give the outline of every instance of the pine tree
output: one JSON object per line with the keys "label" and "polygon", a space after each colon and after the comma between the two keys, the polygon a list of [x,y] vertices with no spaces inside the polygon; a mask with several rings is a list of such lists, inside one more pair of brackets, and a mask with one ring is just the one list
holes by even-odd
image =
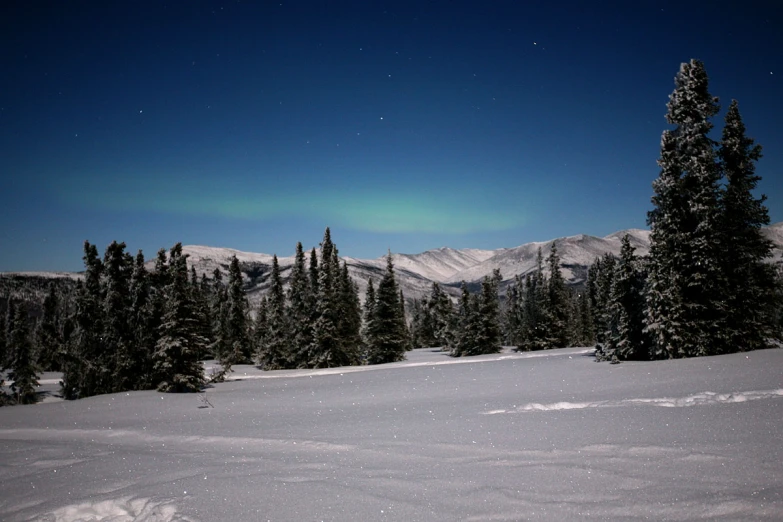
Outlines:
{"label": "pine tree", "polygon": [[38,364],[41,369],[47,371],[61,371],[60,358],[63,347],[58,323],[59,315],[58,297],[54,283],[50,283],[48,292],[42,304],[42,316],[36,332],[37,356]]}
{"label": "pine tree", "polygon": [[100,360],[106,374],[102,380],[104,384],[96,393],[107,393],[134,389],[137,377],[132,342],[128,324],[129,284],[132,267],[126,255],[126,244],[113,241],[105,250],[101,282],[102,290],[102,314],[104,318],[101,340],[103,354]]}
{"label": "pine tree", "polygon": [[498,290],[501,279],[499,272],[496,268],[493,277],[485,276],[482,282],[482,290],[476,301],[476,310],[477,316],[476,321],[475,344],[472,350],[462,355],[475,355],[497,353],[501,350],[500,341],[499,310],[499,303]]}
{"label": "pine tree", "polygon": [[76,294],[75,327],[63,366],[62,392],[66,399],[82,398],[105,392],[108,387],[110,371],[100,334],[103,330],[104,317],[102,311],[101,278],[103,266],[96,247],[85,240],[83,258],[85,265],[84,279],[77,286]]}
{"label": "pine tree", "polygon": [[692,60],[682,64],[675,80],[675,87],[668,104],[667,121],[676,127],[663,133],[661,145],[660,174],[653,184],[655,194],[652,199],[655,208],[647,215],[651,230],[649,289],[647,293],[647,327],[653,338],[652,358],[665,358],[711,354],[722,349],[720,323],[725,310],[722,304],[722,280],[720,272],[719,185],[720,176],[712,141],[708,135],[713,126],[710,120],[718,111],[717,99],[709,94],[707,76],[701,61]]}
{"label": "pine tree", "polygon": [[21,305],[15,311],[13,329],[10,334],[10,344],[12,348],[13,357],[10,365],[9,380],[12,381],[11,388],[15,402],[22,404],[31,404],[37,402],[36,388],[38,387],[37,373],[40,371],[34,359],[32,342],[30,336],[27,313]]}
{"label": "pine tree", "polygon": [[374,324],[375,318],[375,311],[377,300],[373,281],[370,277],[368,281],[363,308],[363,319],[362,336],[363,348],[362,359],[367,360],[370,347],[377,345],[377,340],[373,337],[377,329]]}
{"label": "pine tree", "polygon": [[295,259],[291,274],[288,295],[288,308],[286,314],[289,319],[288,324],[289,329],[288,336],[291,341],[291,366],[298,368],[306,367],[309,359],[309,348],[312,343],[312,305],[313,299],[310,280],[305,265],[305,256],[301,242],[296,244]]}
{"label": "pine tree", "polygon": [[146,268],[143,252],[139,250],[135,258],[129,288],[128,325],[130,336],[130,359],[131,363],[128,368],[128,374],[134,376],[131,389],[148,389],[153,387],[153,356],[157,339],[157,321],[153,316],[153,305],[151,297],[152,291],[149,274]]}
{"label": "pine tree", "polygon": [[250,358],[251,347],[249,342],[248,307],[246,298],[243,288],[242,276],[237,256],[232,256],[229,267],[229,277],[223,318],[225,322],[222,329],[224,337],[224,348],[218,358],[224,374],[230,374],[232,365],[248,362]]}
{"label": "pine tree", "polygon": [[327,226],[321,246],[321,264],[318,270],[317,291],[317,297],[315,307],[316,311],[314,325],[313,344],[311,348],[311,359],[308,366],[314,368],[319,368],[340,366],[348,363],[342,345],[338,330],[338,306],[337,283],[339,266],[335,264],[334,246],[331,240],[330,231]]}
{"label": "pine tree", "polygon": [[197,322],[193,313],[193,307],[188,290],[188,277],[186,258],[182,253],[181,243],[177,243],[170,251],[168,277],[170,283],[164,288],[165,302],[163,319],[160,328],[160,337],[156,344],[155,369],[159,390],[165,392],[191,392],[200,390],[205,383],[203,368],[197,356],[206,348],[206,340],[198,334]]}
{"label": "pine tree", "polygon": [[270,276],[271,284],[266,303],[266,326],[264,338],[264,345],[261,356],[258,361],[259,366],[269,370],[288,368],[292,366],[288,319],[286,312],[286,304],[284,291],[280,273],[278,258],[274,255],[271,275]]}
{"label": "pine tree", "polygon": [[611,286],[610,301],[607,305],[612,316],[611,322],[612,328],[607,343],[607,349],[601,356],[614,360],[643,360],[648,358],[647,345],[643,332],[644,326],[644,300],[643,291],[644,281],[628,235],[624,235],[622,242],[621,253],[619,261],[616,265],[615,272]]}
{"label": "pine tree", "polygon": [[368,364],[380,364],[404,360],[407,343],[406,338],[406,327],[401,312],[401,306],[399,302],[399,291],[394,272],[391,252],[388,253],[386,271],[383,278],[379,284],[374,314],[372,338],[374,343],[369,346]]}
{"label": "pine tree", "polygon": [[352,365],[361,364],[361,342],[362,310],[356,285],[350,277],[347,265],[344,261],[343,263],[338,284],[338,334],[341,340],[348,364]]}
{"label": "pine tree", "polygon": [[[213,272],[212,286],[209,301],[209,306],[211,321],[211,343],[209,346],[209,350],[218,361],[222,359],[227,359],[231,357],[230,348],[230,335],[228,332],[228,292],[226,286],[223,282],[223,278],[222,273],[219,268],[215,268]],[[225,377],[225,372],[221,372],[215,379],[219,380]]]}
{"label": "pine tree", "polygon": [[432,322],[432,338],[431,345],[441,347],[445,350],[450,350],[451,345],[454,341],[452,331],[452,324],[454,320],[454,308],[451,300],[437,282],[433,282],[429,299],[429,312]]}
{"label": "pine tree", "polygon": [[560,271],[560,259],[557,251],[556,242],[552,241],[550,252],[547,262],[550,274],[547,289],[546,309],[548,320],[547,324],[548,336],[548,348],[561,348],[568,345],[568,295],[564,280]]}
{"label": "pine tree", "polygon": [[479,343],[479,319],[477,301],[470,293],[466,284],[463,280],[461,283],[461,293],[456,316],[456,321],[459,326],[455,334],[455,338],[450,353],[453,357],[460,357],[474,354],[477,350]]}
{"label": "pine tree", "polygon": [[766,347],[769,339],[776,336],[773,315],[775,276],[774,267],[764,262],[771,255],[772,243],[760,234],[761,227],[769,224],[768,210],[764,204],[766,196],[755,198],[753,192],[761,178],[755,172],[755,164],[761,157],[761,147],[745,134],[745,127],[740,114],[737,101],[733,99],[728,110],[718,153],[721,169],[727,181],[722,203],[722,216],[721,227],[723,252],[722,265],[726,278],[725,294],[727,302],[724,331],[727,337],[726,351],[752,350]]}
{"label": "pine tree", "polygon": [[518,346],[522,343],[523,335],[523,321],[524,281],[518,273],[514,279],[513,283],[508,286],[506,297],[506,305],[503,314],[503,339],[506,344],[512,346]]}

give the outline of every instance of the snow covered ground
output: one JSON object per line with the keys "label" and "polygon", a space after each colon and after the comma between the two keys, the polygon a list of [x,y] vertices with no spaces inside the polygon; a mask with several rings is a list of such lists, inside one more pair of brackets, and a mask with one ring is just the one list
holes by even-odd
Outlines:
{"label": "snow covered ground", "polygon": [[0,408],[0,519],[6,521],[41,520],[159,521],[354,520],[783,520],[783,463],[780,436],[783,429],[783,349],[698,359],[613,365],[595,362],[583,348],[455,359],[431,350],[415,350],[406,362],[383,366],[312,371],[264,372],[241,366],[234,379],[207,391],[208,404],[195,395],[166,395],[155,392],[124,393],[70,402],[48,402],[34,406]]}

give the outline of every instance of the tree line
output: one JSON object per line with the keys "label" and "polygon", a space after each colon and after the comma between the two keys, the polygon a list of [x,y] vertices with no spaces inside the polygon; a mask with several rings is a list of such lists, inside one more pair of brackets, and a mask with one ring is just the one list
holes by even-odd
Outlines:
{"label": "tree line", "polygon": [[[11,395],[3,394],[2,401],[27,403],[36,401],[37,374],[43,371],[62,371],[62,397],[72,399],[122,391],[152,389],[169,392],[198,391],[210,380],[220,381],[229,374],[233,365],[254,363],[264,369],[315,368],[400,361],[411,345],[405,318],[404,298],[396,282],[391,254],[376,293],[371,283],[362,309],[356,284],[349,276],[347,264],[340,261],[328,227],[319,251],[311,250],[308,265],[300,242],[297,247],[288,290],[284,289],[277,257],[273,256],[269,292],[252,311],[245,293],[240,265],[235,255],[231,260],[226,281],[219,267],[211,276],[197,276],[194,266],[189,267],[181,244],[158,252],[153,271],[147,270],[143,253],[129,254],[124,243],[112,242],[100,258],[96,245],[84,242],[84,274],[69,293],[51,282],[38,319],[32,322],[24,302],[10,298],[0,324],[0,368],[10,370]],[[209,376],[204,375],[202,360],[215,357],[220,368]]]}

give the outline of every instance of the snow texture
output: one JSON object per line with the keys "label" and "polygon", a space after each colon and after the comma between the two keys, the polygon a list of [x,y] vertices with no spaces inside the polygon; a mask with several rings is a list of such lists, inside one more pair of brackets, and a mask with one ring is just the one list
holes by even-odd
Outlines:
{"label": "snow texture", "polygon": [[778,436],[783,428],[782,349],[710,357],[613,365],[595,363],[588,349],[567,349],[523,354],[505,353],[458,359],[430,349],[411,351],[408,361],[371,367],[263,372],[251,366],[238,366],[234,378],[207,390],[209,408],[198,394],[162,394],[151,391],[103,395],[76,401],[0,408],[0,521],[61,521],[366,520],[783,520],[783,469]]}

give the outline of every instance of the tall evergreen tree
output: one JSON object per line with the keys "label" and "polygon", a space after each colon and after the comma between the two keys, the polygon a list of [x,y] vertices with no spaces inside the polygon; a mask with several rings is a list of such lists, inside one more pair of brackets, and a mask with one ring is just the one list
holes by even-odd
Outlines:
{"label": "tall evergreen tree", "polygon": [[[356,285],[350,277],[347,265],[344,261],[343,263],[338,284],[338,334],[341,340],[348,364],[355,365],[361,362],[361,342],[362,310]],[[335,262],[339,265],[339,261]]]}
{"label": "tall evergreen tree", "polygon": [[640,269],[638,260],[634,254],[634,248],[631,246],[629,236],[625,235],[622,240],[621,255],[615,266],[615,271],[611,286],[609,301],[607,305],[611,316],[610,323],[610,330],[607,336],[606,347],[596,353],[598,359],[610,359],[614,362],[620,360],[643,360],[648,358],[647,343],[643,332],[644,328],[644,297],[643,292],[644,282]]}
{"label": "tall evergreen tree", "polygon": [[453,336],[454,308],[451,300],[437,282],[433,282],[429,300],[429,309],[432,320],[432,327],[433,333],[432,345],[442,347],[448,351],[454,341]]}
{"label": "tall evergreen tree", "polygon": [[61,353],[63,348],[59,325],[59,301],[55,284],[50,282],[48,292],[42,304],[42,315],[41,320],[36,331],[37,357],[37,362],[40,368],[45,371],[61,371],[60,363]]}
{"label": "tall evergreen tree", "polygon": [[497,353],[501,350],[500,341],[499,306],[498,288],[501,280],[500,272],[496,269],[492,277],[485,276],[482,282],[482,290],[476,301],[477,325],[475,343],[472,350],[462,355],[475,355]]}
{"label": "tall evergreen tree", "polygon": [[223,329],[225,347],[218,359],[225,373],[230,373],[232,365],[250,361],[251,343],[249,342],[248,305],[243,288],[242,275],[237,257],[233,255],[229,267],[229,276],[224,316],[225,323]]}
{"label": "tall evergreen tree", "polygon": [[569,301],[565,282],[560,271],[560,260],[555,242],[553,240],[547,262],[550,274],[547,289],[546,309],[548,321],[546,325],[549,339],[548,348],[561,348],[567,346],[568,340]]}
{"label": "tall evergreen tree", "polygon": [[470,355],[477,353],[479,344],[479,322],[478,305],[477,300],[470,293],[466,283],[462,280],[461,287],[461,293],[456,316],[456,321],[458,326],[450,353],[453,357],[458,357]]}
{"label": "tall evergreen tree", "polygon": [[22,305],[15,309],[13,329],[10,334],[13,357],[10,365],[9,380],[12,381],[11,388],[15,402],[22,404],[31,404],[37,402],[36,390],[38,386],[37,373],[40,371],[34,359],[32,342],[30,336],[27,313]]}
{"label": "tall evergreen tree", "polygon": [[755,164],[761,157],[761,147],[746,135],[737,101],[733,99],[727,112],[718,154],[722,171],[727,181],[722,203],[722,219],[720,228],[722,235],[722,267],[726,277],[726,293],[727,307],[723,331],[727,337],[726,351],[751,350],[766,347],[769,339],[777,336],[772,314],[775,280],[774,267],[765,262],[772,252],[772,243],[761,235],[761,227],[769,224],[768,210],[764,204],[766,196],[756,197],[752,194],[761,178],[755,172]]}
{"label": "tall evergreen tree", "polygon": [[374,323],[375,319],[375,311],[377,300],[373,280],[369,278],[363,308],[363,328],[362,332],[363,348],[363,359],[367,359],[369,351],[369,347],[374,346],[378,343],[373,337],[377,330]]}
{"label": "tall evergreen tree", "polygon": [[374,315],[372,336],[373,344],[369,346],[368,364],[379,364],[404,360],[407,343],[406,327],[400,311],[401,307],[399,300],[399,291],[395,276],[391,253],[388,253],[386,271],[383,278],[379,284],[378,289]]}
{"label": "tall evergreen tree", "polygon": [[77,286],[75,321],[75,328],[63,367],[62,392],[66,399],[80,398],[102,393],[108,388],[110,372],[100,335],[103,330],[104,317],[102,311],[101,278],[103,266],[96,247],[85,240],[83,258],[85,265],[84,279]]}
{"label": "tall evergreen tree", "polygon": [[104,269],[101,277],[102,295],[102,314],[104,318],[101,340],[103,355],[101,359],[106,371],[106,384],[96,393],[106,393],[134,389],[137,377],[131,335],[128,322],[129,292],[129,284],[132,268],[125,251],[126,244],[113,241],[106,249],[103,262]]}
{"label": "tall evergreen tree", "polygon": [[[231,350],[230,335],[228,331],[228,291],[226,286],[223,281],[222,273],[219,268],[215,268],[213,272],[212,286],[210,295],[209,304],[211,323],[211,342],[209,349],[213,356],[219,361],[223,359],[230,359],[232,355]],[[214,377],[218,380],[224,378],[226,372],[224,371]]]}
{"label": "tall evergreen tree", "polygon": [[154,311],[151,296],[152,291],[149,274],[146,268],[143,252],[139,250],[135,258],[129,288],[128,325],[131,337],[130,346],[130,358],[131,362],[127,373],[135,378],[131,389],[148,389],[153,387],[153,356],[157,339],[157,328],[159,320],[153,316]]}
{"label": "tall evergreen tree", "polygon": [[290,367],[291,361],[291,354],[288,319],[286,312],[286,306],[285,295],[281,278],[278,259],[276,254],[273,258],[273,264],[270,278],[271,284],[267,298],[266,315],[266,326],[264,338],[264,347],[258,364],[268,370],[280,369]]}
{"label": "tall evergreen tree", "polygon": [[160,337],[156,344],[155,365],[159,390],[166,392],[187,392],[198,391],[205,384],[203,368],[197,356],[206,348],[206,340],[198,334],[197,322],[193,313],[193,307],[188,289],[188,276],[186,258],[182,253],[182,245],[178,243],[170,250],[169,261],[169,284],[164,288],[165,302],[164,314],[160,330]]}
{"label": "tall evergreen tree", "polygon": [[722,303],[722,281],[720,272],[719,171],[709,131],[713,128],[710,120],[718,111],[717,99],[709,93],[707,76],[702,63],[696,59],[681,65],[668,105],[667,121],[676,128],[664,131],[661,144],[660,174],[653,184],[654,194],[652,200],[655,208],[647,215],[651,229],[649,289],[647,295],[647,327],[653,338],[652,358],[666,358],[712,354],[721,347],[720,320],[725,311]]}
{"label": "tall evergreen tree", "polygon": [[338,330],[338,298],[337,294],[338,268],[334,260],[334,246],[332,242],[329,228],[327,226],[321,246],[321,264],[318,270],[316,309],[316,316],[313,328],[313,344],[311,350],[311,359],[308,366],[315,368],[333,367],[348,364],[342,345]]}
{"label": "tall evergreen tree", "polygon": [[291,274],[288,295],[288,308],[287,312],[289,332],[288,336],[291,341],[291,366],[300,368],[307,366],[309,358],[309,349],[313,340],[311,319],[313,303],[312,286],[305,264],[305,256],[301,242],[296,244],[295,259]]}

